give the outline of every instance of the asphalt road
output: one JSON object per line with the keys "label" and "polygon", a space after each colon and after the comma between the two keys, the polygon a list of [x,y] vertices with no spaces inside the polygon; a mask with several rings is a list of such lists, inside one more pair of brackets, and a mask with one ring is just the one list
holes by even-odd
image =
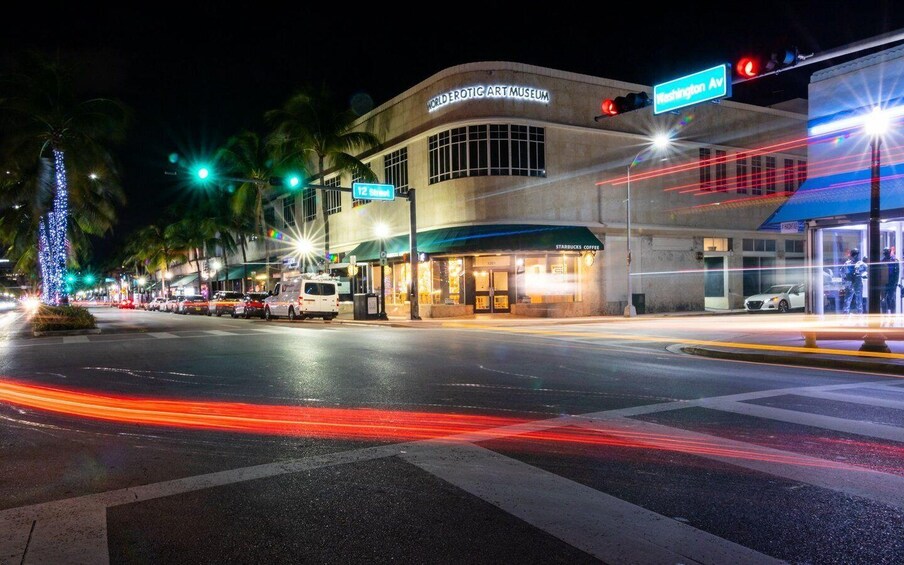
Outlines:
{"label": "asphalt road", "polygon": [[493,326],[479,324],[423,328],[370,327],[311,321],[288,323],[98,309],[103,334],[33,338],[15,333],[22,322],[8,315],[0,323],[0,563],[387,563],[771,563],[900,563],[904,557],[904,381],[892,376],[706,359],[676,352],[670,337],[727,338],[750,331],[742,322],[695,319],[593,324]]}

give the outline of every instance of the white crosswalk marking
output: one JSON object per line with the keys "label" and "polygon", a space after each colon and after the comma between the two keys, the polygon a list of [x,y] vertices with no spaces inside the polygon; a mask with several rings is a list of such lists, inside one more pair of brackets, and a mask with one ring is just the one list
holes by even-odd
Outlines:
{"label": "white crosswalk marking", "polygon": [[155,338],[162,339],[170,339],[180,337],[175,334],[167,332],[148,332],[147,335]]}
{"label": "white crosswalk marking", "polygon": [[241,335],[238,333],[229,331],[219,330],[205,330],[205,334],[206,333],[210,335],[223,336],[232,336]]}
{"label": "white crosswalk marking", "polygon": [[63,344],[87,343],[89,342],[88,336],[63,336]]}
{"label": "white crosswalk marking", "polygon": [[546,471],[471,444],[455,445],[446,444],[433,448],[421,445],[400,456],[421,468],[596,557],[607,563],[679,563],[689,560],[700,563],[764,564],[781,562],[763,554]]}

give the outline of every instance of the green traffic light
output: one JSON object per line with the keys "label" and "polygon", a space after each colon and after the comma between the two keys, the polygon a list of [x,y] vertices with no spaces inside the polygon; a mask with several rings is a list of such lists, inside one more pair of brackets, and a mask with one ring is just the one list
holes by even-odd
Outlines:
{"label": "green traffic light", "polygon": [[67,274],[65,278],[65,282],[71,284],[75,283],[76,281],[76,276],[73,274]]}
{"label": "green traffic light", "polygon": [[299,186],[301,182],[300,178],[297,176],[291,176],[288,180],[288,184],[290,188],[295,188]]}
{"label": "green traffic light", "polygon": [[95,280],[96,280],[93,274],[86,274],[83,278],[83,280],[86,285],[90,285],[94,284]]}
{"label": "green traffic light", "polygon": [[208,178],[209,174],[209,169],[205,167],[200,167],[202,168],[197,169],[196,173],[199,179],[200,179],[204,180]]}

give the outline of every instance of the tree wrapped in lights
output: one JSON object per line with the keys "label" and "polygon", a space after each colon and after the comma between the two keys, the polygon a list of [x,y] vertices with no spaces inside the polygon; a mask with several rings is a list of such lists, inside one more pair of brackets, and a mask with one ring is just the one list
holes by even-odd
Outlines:
{"label": "tree wrapped in lights", "polygon": [[[72,77],[81,75],[39,55],[29,54],[21,63],[19,70],[0,76],[0,124],[2,133],[0,161],[11,175],[0,188],[0,244],[20,257],[18,268],[33,268],[36,257],[42,279],[42,300],[47,303],[58,303],[67,291],[63,279],[69,263],[78,264],[78,252],[87,248],[87,236],[100,235],[110,229],[115,221],[115,206],[124,202],[116,167],[108,148],[108,144],[122,139],[128,119],[128,110],[111,98],[83,97]],[[13,234],[13,227],[22,229],[30,225],[35,237],[29,242]]]}

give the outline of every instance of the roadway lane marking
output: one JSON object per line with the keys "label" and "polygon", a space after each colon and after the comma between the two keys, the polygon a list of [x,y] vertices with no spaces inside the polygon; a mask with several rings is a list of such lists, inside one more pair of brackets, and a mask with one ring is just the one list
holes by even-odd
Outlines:
{"label": "roadway lane marking", "polygon": [[472,444],[453,445],[421,443],[400,456],[407,461],[455,486],[608,563],[679,563],[689,560],[702,563],[764,564],[782,562],[751,549],[666,517],[584,485]]}
{"label": "roadway lane marking", "polygon": [[154,338],[163,339],[170,339],[180,337],[175,334],[167,332],[148,332],[145,334]]}
{"label": "roadway lane marking", "polygon": [[[660,424],[625,418],[615,418],[602,421],[590,421],[576,424],[580,427],[617,437],[622,433],[631,436],[632,441],[658,446],[657,440],[663,438],[677,451],[681,451],[679,441],[684,443],[690,448],[682,452],[740,467],[872,500],[904,509],[904,477],[869,469],[865,467],[809,456]],[[732,452],[743,452],[733,457]],[[693,449],[698,446],[706,449]]]}
{"label": "roadway lane marking", "polygon": [[271,328],[267,327],[269,328],[252,328],[251,330],[256,332],[269,333],[275,333],[284,334],[285,332],[284,330],[275,328]]}
{"label": "roadway lane marking", "polygon": [[89,343],[89,340],[87,336],[63,336],[63,344]]}
{"label": "roadway lane marking", "polygon": [[813,427],[840,432],[899,442],[904,442],[904,429],[892,426],[811,413],[746,403],[721,400],[708,400],[700,403],[700,406],[733,413]]}
{"label": "roadway lane marking", "polygon": [[204,330],[204,332],[210,335],[219,336],[236,336],[241,334],[234,332],[227,331],[221,330]]}
{"label": "roadway lane marking", "polygon": [[895,409],[904,410],[904,400],[900,401],[886,399],[859,395],[855,392],[847,394],[813,391],[808,391],[804,396],[815,398],[870,406]]}

